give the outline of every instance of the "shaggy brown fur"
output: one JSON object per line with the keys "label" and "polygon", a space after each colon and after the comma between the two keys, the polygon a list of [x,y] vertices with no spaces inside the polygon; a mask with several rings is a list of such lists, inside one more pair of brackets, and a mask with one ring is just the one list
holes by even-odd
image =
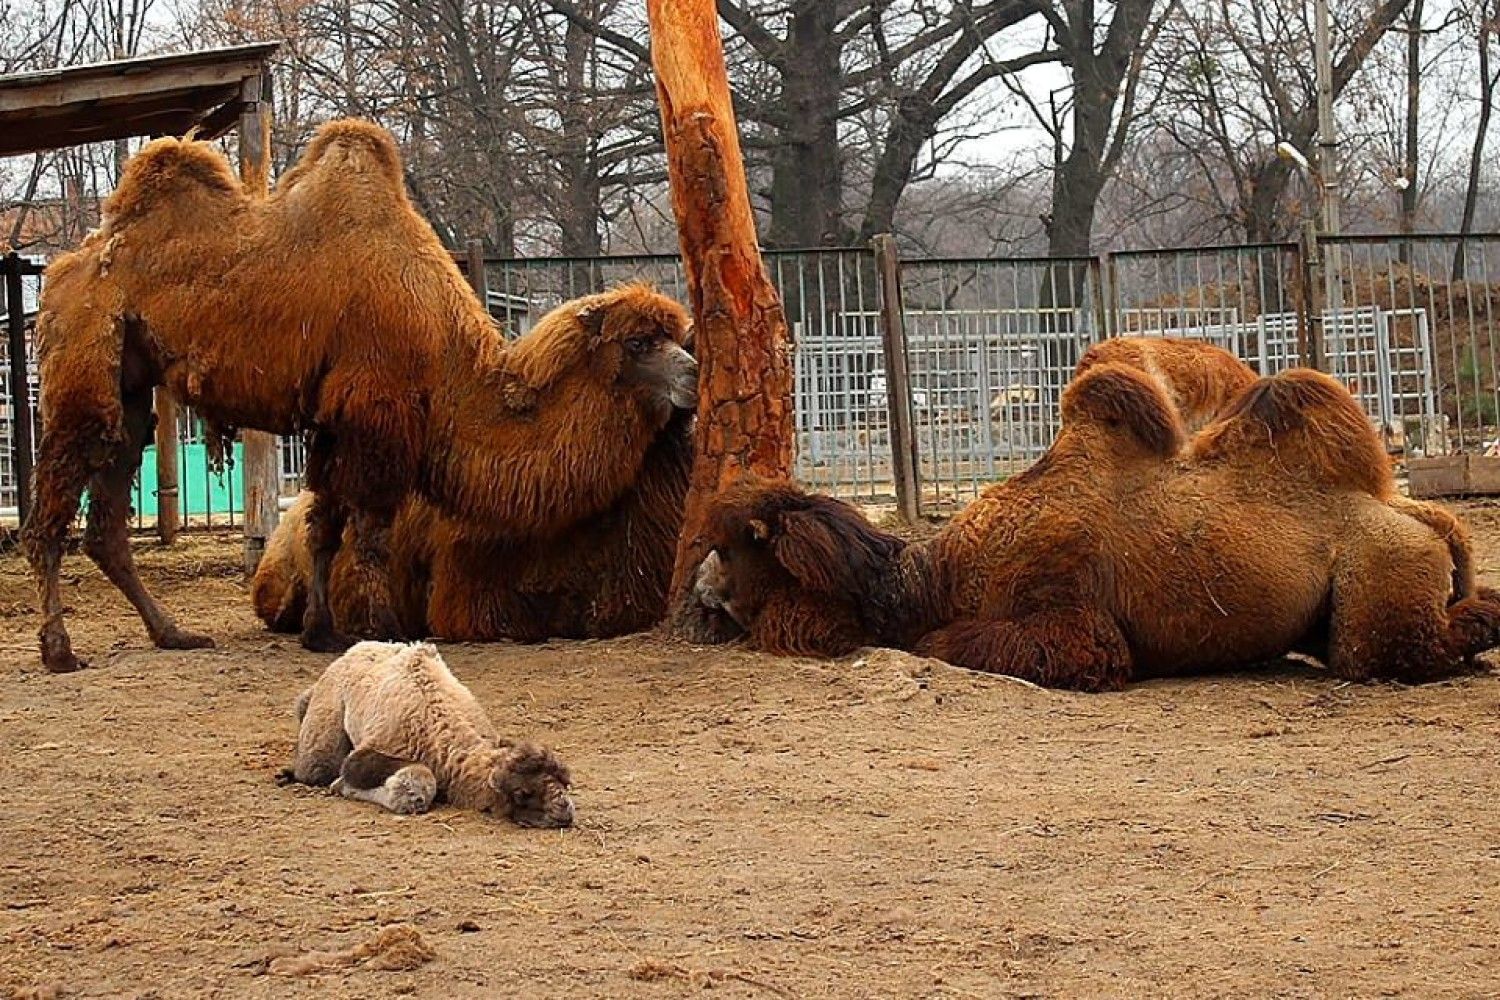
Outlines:
{"label": "shaggy brown fur", "polygon": [[1472,656],[1500,642],[1500,601],[1488,591],[1448,606],[1453,565],[1443,538],[1371,494],[1387,467],[1370,422],[1342,386],[1318,373],[1298,369],[1257,383],[1229,413],[1180,453],[1181,425],[1157,378],[1116,364],[1087,370],[1064,394],[1064,428],[1050,451],[1026,473],[991,488],[930,542],[912,545],[876,530],[848,506],[783,485],[747,484],[723,495],[712,511],[708,533],[713,552],[699,569],[698,598],[729,613],[757,646],[771,651],[835,655],[868,643],[911,649],[975,669],[1012,674],[1038,683],[1088,690],[1116,689],[1134,678],[1234,668],[1278,657],[1298,647],[1324,648],[1328,665],[1342,678],[1423,681],[1461,669]]}
{"label": "shaggy brown fur", "polygon": [[[1104,341],[1089,348],[1074,371],[1074,379],[1097,365],[1112,363],[1136,368],[1159,379],[1175,407],[1189,436],[1230,411],[1243,392],[1258,380],[1254,371],[1230,352],[1204,342],[1172,338],[1139,338],[1121,337]],[[1379,458],[1364,435],[1358,432],[1350,445],[1358,454],[1341,457],[1335,448],[1325,456],[1337,466],[1348,457],[1369,476],[1365,485],[1373,496],[1433,529],[1448,543],[1453,564],[1453,600],[1460,600],[1477,592],[1471,540],[1465,527],[1446,509],[1434,503],[1412,499],[1398,492],[1389,459]],[[1332,442],[1324,442],[1319,448],[1331,447]],[[1248,398],[1239,405],[1252,405]]]}
{"label": "shaggy brown fur", "polygon": [[1218,417],[1231,400],[1257,380],[1256,373],[1232,353],[1210,343],[1178,338],[1121,337],[1104,340],[1090,347],[1080,360],[1073,374],[1074,380],[1096,366],[1113,363],[1134,367],[1153,375],[1162,381],[1179,414],[1186,433],[1192,435]]}
{"label": "shaggy brown fur", "polygon": [[[567,526],[565,541],[551,534],[530,538],[498,537],[490,522],[448,517],[420,499],[409,502],[397,517],[392,532],[390,572],[397,613],[406,635],[435,635],[472,642],[505,638],[531,642],[553,637],[602,638],[651,627],[663,614],[692,455],[690,394],[670,395],[671,385],[658,386],[665,399],[681,405],[650,442],[631,487],[608,509]],[[312,501],[306,493],[283,518],[257,572],[251,591],[257,614],[275,630],[294,631],[304,605],[312,570],[307,517]],[[368,613],[347,547],[333,561],[329,600],[337,625],[364,620]],[[637,461],[636,456],[617,450],[600,461]],[[626,396],[616,404],[622,409],[648,401]],[[550,456],[539,461],[560,461],[564,456]]]}
{"label": "shaggy brown fur", "polygon": [[470,692],[452,675],[433,645],[362,642],[328,667],[318,681],[298,698],[299,735],[293,766],[283,773],[283,779],[314,785],[337,784],[342,795],[381,803],[394,811],[423,811],[433,798],[413,803],[397,787],[394,806],[383,794],[403,772],[413,776],[414,785],[428,780],[442,798],[456,806],[490,812],[528,827],[565,827],[572,824],[569,771],[546,748],[500,740],[491,721]]}
{"label": "shaggy brown fur", "polygon": [[[678,342],[688,321],[680,305],[638,286],[590,298],[531,338],[549,349],[511,353],[437,238],[406,198],[396,146],[388,133],[368,123],[345,121],[322,127],[301,160],[266,199],[247,193],[216,149],[191,141],[156,140],[130,161],[97,233],[49,267],[38,329],[43,429],[36,472],[37,504],[24,533],[43,605],[42,657],[54,672],[75,669],[57,582],[60,553],[83,488],[91,494],[86,549],[137,609],[159,647],[209,646],[209,639],[183,632],[140,584],[125,540],[129,484],[151,430],[150,391],[162,384],[225,435],[236,426],[309,435],[308,484],[318,498],[311,511],[312,576],[302,638],[310,649],[342,649],[349,642],[333,629],[326,599],[327,573],[348,521],[352,521],[355,575],[371,610],[362,630],[398,634],[385,572],[390,522],[413,490],[446,512],[491,523],[497,535],[537,536],[609,507],[637,475],[639,459],[671,409],[617,412],[617,394],[640,354],[638,370],[688,381]],[[592,364],[571,363],[584,350]]]}

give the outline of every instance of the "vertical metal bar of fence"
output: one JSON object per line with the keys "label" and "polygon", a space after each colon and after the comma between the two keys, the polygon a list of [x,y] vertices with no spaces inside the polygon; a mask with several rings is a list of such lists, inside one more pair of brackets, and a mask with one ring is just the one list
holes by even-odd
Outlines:
{"label": "vertical metal bar of fence", "polygon": [[920,493],[915,442],[911,426],[911,405],[899,257],[894,237],[888,233],[873,238],[871,246],[876,259],[881,295],[881,331],[886,374],[887,398],[891,436],[893,474],[898,511],[903,518],[914,522],[920,514]]}
{"label": "vertical metal bar of fence", "polygon": [[31,507],[33,452],[33,432],[29,388],[23,283],[23,275],[28,269],[25,262],[17,253],[9,253],[3,258],[7,308],[7,333],[11,419],[12,468],[19,522],[24,524]]}

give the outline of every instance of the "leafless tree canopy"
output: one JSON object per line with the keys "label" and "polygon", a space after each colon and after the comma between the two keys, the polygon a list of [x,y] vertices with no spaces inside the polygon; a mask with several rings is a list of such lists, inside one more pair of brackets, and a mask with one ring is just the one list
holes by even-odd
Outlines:
{"label": "leafless tree canopy", "polygon": [[[718,0],[761,235],[771,247],[846,245],[892,230],[914,251],[951,254],[1084,253],[1116,247],[1285,239],[1315,205],[1316,182],[1274,151],[1283,141],[1311,156],[1316,124],[1310,5],[1292,0]],[[410,190],[448,243],[481,238],[492,253],[573,255],[674,248],[643,4],[620,0],[0,0],[0,73],[266,38],[285,39],[276,77],[276,157],[285,165],[319,122],[347,113],[375,118],[392,129],[405,147]],[[1483,229],[1500,225],[1500,171],[1489,132],[1500,73],[1500,0],[1332,0],[1339,171],[1348,229]],[[68,150],[0,162],[0,231],[11,246],[43,253],[72,244],[91,226],[128,150],[123,145]]]}

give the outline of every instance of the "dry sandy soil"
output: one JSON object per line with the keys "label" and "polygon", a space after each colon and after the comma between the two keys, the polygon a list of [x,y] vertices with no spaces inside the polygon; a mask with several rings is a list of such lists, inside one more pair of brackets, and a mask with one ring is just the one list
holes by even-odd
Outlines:
{"label": "dry sandy soil", "polygon": [[[233,540],[197,539],[166,552],[140,544],[147,576],[187,624],[220,637],[217,651],[152,652],[125,603],[81,557],[67,563],[76,642],[95,667],[76,676],[46,677],[34,667],[32,593],[18,556],[0,559],[0,992],[42,996],[685,996],[706,990],[729,997],[1483,996],[1500,994],[1500,677],[1487,675],[1416,689],[1338,685],[1313,668],[1139,685],[1120,695],[1046,693],[887,651],[816,663],[652,641],[444,647],[449,662],[508,732],[549,741],[574,768],[579,828],[531,832],[449,809],[410,819],[273,781],[294,740],[291,700],[329,661],[261,631],[250,613]],[[393,922],[413,926],[437,957],[413,971],[380,969],[388,961],[289,976],[286,957],[359,945]],[[1468,505],[1489,583],[1500,583],[1500,507]]]}

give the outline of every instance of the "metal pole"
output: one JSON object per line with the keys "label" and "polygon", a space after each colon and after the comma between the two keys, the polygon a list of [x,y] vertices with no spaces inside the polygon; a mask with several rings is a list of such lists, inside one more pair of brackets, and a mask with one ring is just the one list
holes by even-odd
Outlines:
{"label": "metal pole", "polygon": [[915,436],[911,418],[910,389],[900,278],[900,263],[894,236],[882,233],[872,239],[871,247],[875,256],[881,297],[880,315],[893,465],[893,476],[899,516],[908,522],[914,522],[920,514],[920,494]]}
{"label": "metal pole", "polygon": [[[1317,83],[1318,153],[1316,166],[1320,192],[1323,235],[1336,237],[1341,233],[1339,171],[1337,156],[1338,143],[1333,115],[1333,92],[1329,0],[1315,0],[1315,58]],[[1343,305],[1342,270],[1339,248],[1336,243],[1324,247],[1323,260],[1326,284],[1324,308],[1333,311],[1335,318],[1334,326],[1336,337],[1338,332],[1338,315]]]}
{"label": "metal pole", "polygon": [[11,420],[12,467],[14,474],[19,523],[24,524],[31,507],[33,444],[26,343],[22,279],[24,263],[16,252],[4,256],[4,272],[8,318],[8,338]]}

